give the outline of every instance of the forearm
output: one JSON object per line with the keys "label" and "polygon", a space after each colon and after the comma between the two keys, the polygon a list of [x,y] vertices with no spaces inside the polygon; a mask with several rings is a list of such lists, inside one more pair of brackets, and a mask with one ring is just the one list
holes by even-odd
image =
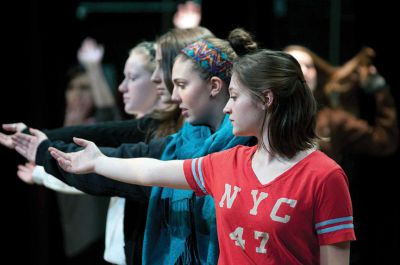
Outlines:
{"label": "forearm", "polygon": [[114,97],[111,92],[111,90],[105,78],[101,64],[97,63],[93,63],[89,64],[86,64],[85,67],[89,75],[90,80],[92,85],[92,92],[94,100],[96,107],[101,107],[99,108],[106,107],[115,106],[115,102]]}
{"label": "forearm", "polygon": [[184,176],[183,167],[183,160],[164,161],[148,158],[139,158],[127,159],[113,158],[105,156],[100,156],[95,160],[94,167],[94,172],[98,174],[103,175],[108,178],[123,182],[128,183],[146,186],[157,186],[184,189],[189,189],[189,186]]}

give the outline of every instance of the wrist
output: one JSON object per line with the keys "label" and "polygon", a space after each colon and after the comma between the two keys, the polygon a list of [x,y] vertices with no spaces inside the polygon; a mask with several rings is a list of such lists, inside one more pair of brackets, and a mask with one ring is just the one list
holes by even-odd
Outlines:
{"label": "wrist", "polygon": [[94,160],[93,171],[93,172],[97,174],[101,174],[104,164],[105,166],[107,162],[107,157],[105,155],[101,154]]}

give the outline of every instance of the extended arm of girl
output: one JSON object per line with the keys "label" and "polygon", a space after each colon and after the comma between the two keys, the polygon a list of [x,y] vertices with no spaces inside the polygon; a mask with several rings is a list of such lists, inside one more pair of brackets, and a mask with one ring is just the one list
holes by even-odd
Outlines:
{"label": "extended arm of girl", "polygon": [[72,153],[64,153],[52,147],[48,148],[51,154],[65,171],[78,174],[92,173],[93,172],[118,181],[146,186],[158,186],[185,189],[189,189],[189,185],[185,179],[182,160],[164,161],[148,158],[139,158],[127,159],[113,158],[103,155],[94,143],[80,138],[74,138],[75,143],[84,147],[84,149],[80,151]]}

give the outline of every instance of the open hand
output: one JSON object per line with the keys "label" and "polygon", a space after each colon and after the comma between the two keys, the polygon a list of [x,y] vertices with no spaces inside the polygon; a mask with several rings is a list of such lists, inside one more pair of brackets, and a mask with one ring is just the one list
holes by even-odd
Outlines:
{"label": "open hand", "polygon": [[15,134],[11,137],[16,151],[24,157],[29,161],[31,162],[35,162],[37,149],[40,144],[45,140],[47,139],[47,137],[44,133],[39,130],[30,128],[31,135],[26,134],[22,133],[17,133]]}
{"label": "open hand", "polygon": [[178,28],[184,29],[189,28],[193,28],[199,26],[201,19],[201,6],[197,3],[193,1],[187,1],[187,2],[183,4],[179,4],[178,7],[177,12],[174,14],[173,21],[175,27]]}
{"label": "open hand", "polygon": [[80,151],[69,153],[65,153],[53,147],[49,147],[50,154],[55,158],[62,169],[68,172],[78,174],[84,174],[94,172],[96,159],[101,158],[99,157],[104,156],[99,149],[93,142],[89,141],[79,138],[74,137],[74,142],[79,145],[84,147],[84,149]]}
{"label": "open hand", "polygon": [[27,126],[23,123],[19,122],[21,123],[17,123],[3,124],[2,127],[5,131],[11,132],[13,134],[8,135],[0,132],[0,144],[1,144],[8,148],[13,149],[15,148],[15,146],[13,142],[11,137],[16,133],[20,132],[27,128]]}
{"label": "open hand", "polygon": [[18,165],[17,176],[24,182],[28,184],[34,184],[33,177],[33,172],[36,165],[35,164],[31,162],[28,162],[23,165]]}
{"label": "open hand", "polygon": [[97,64],[101,63],[102,60],[104,55],[104,48],[102,45],[98,44],[96,40],[93,39],[88,37],[84,39],[81,46],[78,51],[77,56],[78,60],[82,65],[86,66],[92,64]]}

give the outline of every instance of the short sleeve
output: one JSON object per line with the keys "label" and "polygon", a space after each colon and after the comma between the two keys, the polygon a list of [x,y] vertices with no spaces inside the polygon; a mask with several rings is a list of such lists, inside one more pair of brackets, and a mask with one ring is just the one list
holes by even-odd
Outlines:
{"label": "short sleeve", "polygon": [[320,186],[317,190],[315,207],[314,212],[314,216],[315,230],[318,236],[319,244],[322,245],[326,245],[348,241],[355,240],[354,226],[353,224],[352,207],[347,178],[342,169],[336,169],[326,176],[320,184]]}
{"label": "short sleeve", "polygon": [[203,163],[209,159],[209,156],[205,156],[207,157],[202,157],[193,159],[189,159],[184,161],[184,173],[187,181],[189,185],[194,191],[197,196],[204,196],[209,194],[209,193],[206,188],[206,182],[205,180],[208,175],[208,169],[203,167]]}

